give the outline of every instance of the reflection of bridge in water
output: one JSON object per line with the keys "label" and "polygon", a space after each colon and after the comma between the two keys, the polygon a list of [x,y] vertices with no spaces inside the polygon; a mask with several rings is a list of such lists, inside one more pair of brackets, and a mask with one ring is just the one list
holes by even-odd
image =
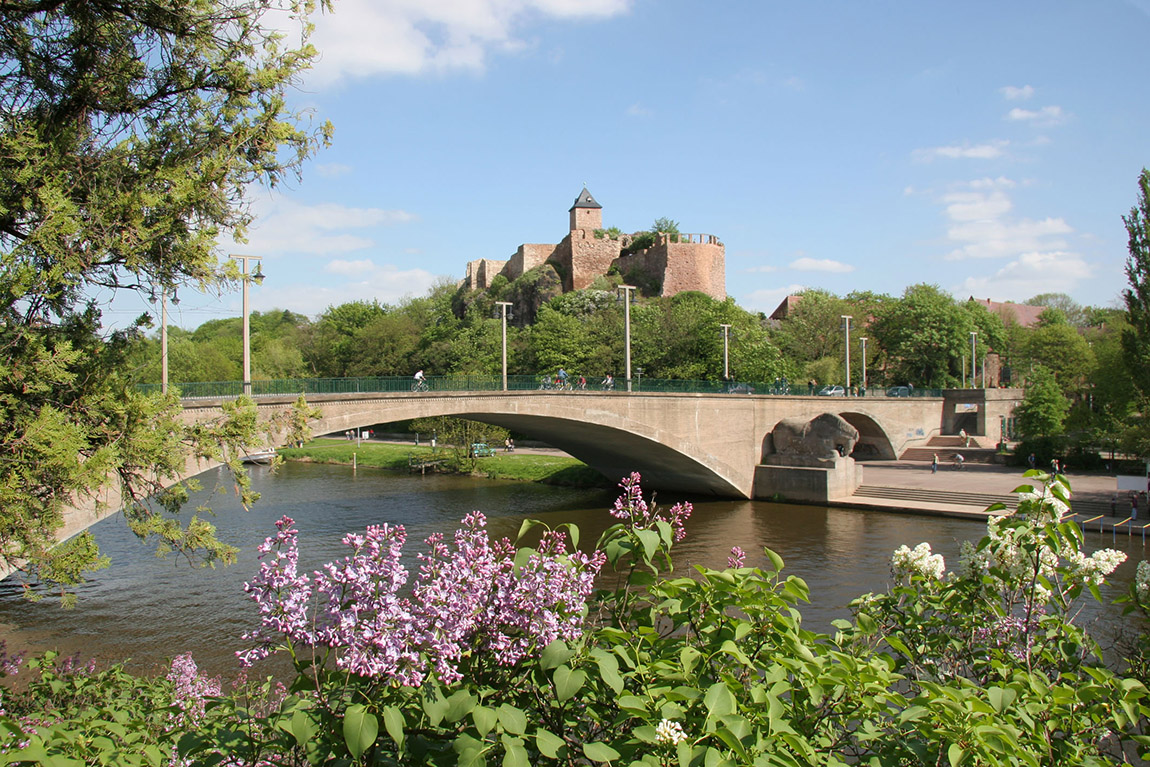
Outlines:
{"label": "reflection of bridge in water", "polygon": [[[770,498],[774,493],[761,482],[764,455],[771,450],[769,436],[781,419],[792,417],[812,418],[823,413],[837,413],[861,434],[851,456],[861,460],[891,460],[941,434],[957,433],[960,422],[971,434],[996,436],[1000,418],[1007,418],[1021,397],[1021,390],[989,389],[947,390],[913,398],[792,396],[725,394],[717,384],[711,392],[669,391],[497,390],[499,379],[484,376],[478,390],[445,390],[444,380],[432,379],[430,392],[410,392],[411,379],[382,379],[391,390],[307,394],[308,403],[320,409],[323,416],[310,424],[314,434],[333,433],[424,417],[452,416],[493,424],[556,446],[614,480],[636,470],[642,474],[644,487],[736,498]],[[74,535],[120,507],[111,488],[100,499],[109,511],[96,512],[91,504],[67,512],[63,537]],[[261,394],[256,381],[256,404],[262,421],[291,408],[304,386],[297,385],[293,393]],[[192,422],[219,418],[221,404],[235,396],[184,398],[185,417]],[[192,476],[216,465],[189,460],[185,476]],[[194,390],[191,385],[180,385],[182,392]],[[367,388],[361,378],[356,387]]]}

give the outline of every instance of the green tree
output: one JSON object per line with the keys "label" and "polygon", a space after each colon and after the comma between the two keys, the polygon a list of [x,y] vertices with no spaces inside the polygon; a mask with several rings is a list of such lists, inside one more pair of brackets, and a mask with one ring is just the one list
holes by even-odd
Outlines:
{"label": "green tree", "polygon": [[1062,433],[1063,427],[1070,405],[1053,374],[1045,368],[1039,366],[1032,371],[1030,385],[1024,396],[1023,402],[1016,407],[1015,412],[1019,432],[1026,438],[1034,438],[1056,436]]}
{"label": "green tree", "polygon": [[969,355],[969,333],[976,328],[972,315],[936,285],[919,284],[907,287],[901,299],[884,306],[872,325],[871,332],[888,356],[889,378],[925,387],[943,387],[953,385],[959,378],[962,357]]}
{"label": "green tree", "polygon": [[[97,551],[83,542],[54,548],[63,506],[115,477],[129,502],[126,514],[135,532],[160,534],[168,546],[216,557],[225,552],[202,525],[181,532],[172,519],[158,517],[146,500],[160,481],[183,469],[185,450],[218,455],[208,442],[229,433],[241,442],[254,435],[254,416],[236,408],[237,427],[231,431],[182,427],[174,398],[142,398],[132,390],[130,351],[140,325],[104,338],[100,332],[100,314],[88,298],[96,292],[172,290],[183,285],[210,287],[239,278],[235,263],[218,264],[217,238],[224,230],[241,237],[253,217],[244,197],[249,184],[283,182],[329,133],[326,126],[313,134],[286,108],[285,91],[314,56],[307,23],[297,47],[261,22],[269,4],[257,1],[86,0],[82,2],[4,3],[0,12],[0,171],[6,181],[0,188],[0,432],[5,461],[0,469],[0,567],[17,566],[49,579],[72,581],[100,561]],[[312,3],[288,1],[288,7],[305,21]],[[172,508],[179,493],[163,497]]]}
{"label": "green tree", "polygon": [[1123,331],[1122,341],[1126,364],[1136,388],[1143,398],[1150,398],[1150,171],[1144,168],[1139,177],[1139,197],[1137,203],[1123,220],[1128,233],[1128,255],[1126,270],[1129,286],[1123,293],[1129,327]]}
{"label": "green tree", "polygon": [[808,289],[799,294],[799,299],[791,313],[781,323],[774,336],[777,344],[784,354],[801,368],[808,363],[826,358],[838,359],[844,357],[845,336],[842,315],[853,315],[854,309],[852,304],[824,290]]}
{"label": "green tree", "polygon": [[1077,328],[1068,323],[1060,310],[1047,309],[1039,318],[1039,325],[1030,333],[1026,347],[1027,355],[1033,364],[1041,366],[1053,374],[1063,393],[1068,396],[1081,391],[1094,365],[1094,354],[1089,344]]}
{"label": "green tree", "polygon": [[1043,293],[1032,297],[1023,302],[1027,306],[1041,306],[1060,311],[1067,322],[1076,327],[1083,328],[1089,324],[1089,311],[1068,295],[1063,293]]}

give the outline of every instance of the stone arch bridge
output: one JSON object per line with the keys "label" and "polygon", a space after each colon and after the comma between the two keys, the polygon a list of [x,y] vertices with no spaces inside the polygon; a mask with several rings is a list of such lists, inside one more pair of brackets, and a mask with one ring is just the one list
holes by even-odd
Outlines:
{"label": "stone arch bridge", "polygon": [[[756,470],[763,458],[767,437],[782,418],[799,416],[809,418],[828,412],[840,415],[861,433],[853,454],[856,459],[895,459],[907,448],[925,444],[935,435],[956,432],[955,421],[965,413],[978,413],[975,434],[987,434],[986,427],[997,428],[1000,415],[1008,416],[1022,395],[1020,390],[946,390],[938,397],[891,398],[883,397],[852,398],[752,396],[733,394],[528,391],[389,393],[311,395],[307,400],[324,414],[310,426],[316,434],[349,431],[377,424],[434,416],[454,416],[501,426],[556,446],[613,479],[638,470],[648,487],[738,498],[768,497],[769,493],[756,492]],[[219,402],[184,401],[189,418],[206,418],[218,415]],[[292,406],[294,397],[262,397],[257,401],[262,415]]]}

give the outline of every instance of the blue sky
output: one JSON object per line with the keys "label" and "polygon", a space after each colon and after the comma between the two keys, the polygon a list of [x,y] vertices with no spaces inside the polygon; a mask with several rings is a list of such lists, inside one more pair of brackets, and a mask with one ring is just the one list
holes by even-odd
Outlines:
{"label": "blue sky", "polygon": [[[726,244],[726,289],[743,308],[770,312],[786,294],[807,287],[901,293],[910,283],[933,282],[956,296],[1020,301],[1046,291],[1066,292],[1083,304],[1113,305],[1125,285],[1126,234],[1121,218],[1135,202],[1137,175],[1150,161],[1150,0],[1075,2],[815,2],[632,0],[336,0],[334,13],[318,19],[315,40],[324,57],[293,95],[294,103],[335,124],[334,143],[308,163],[301,181],[275,191],[252,190],[259,221],[246,244],[221,243],[221,252],[262,256],[266,282],[251,290],[252,309],[284,308],[314,316],[329,306],[360,298],[388,303],[423,294],[436,279],[461,279],[471,258],[507,259],[523,242],[558,242],[567,231],[568,209],[585,184],[602,204],[604,224],[630,232],[648,228],[658,216],[678,220],[682,231],[715,234]],[[240,313],[240,293],[206,296],[185,291],[170,320],[185,327]],[[116,313],[137,314],[149,307],[117,304]]]}

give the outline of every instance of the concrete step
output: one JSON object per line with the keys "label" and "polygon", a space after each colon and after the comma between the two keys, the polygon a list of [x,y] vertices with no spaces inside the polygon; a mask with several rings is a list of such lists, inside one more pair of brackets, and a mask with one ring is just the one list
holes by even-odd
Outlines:
{"label": "concrete step", "polygon": [[[974,506],[985,508],[995,503],[1001,502],[1009,509],[1017,509],[1017,497],[1013,494],[997,494],[867,485],[861,485],[853,495],[861,497],[951,505]],[[1107,527],[1116,519],[1123,519],[1129,516],[1129,500],[1120,499],[1116,514],[1112,514],[1109,501],[1083,500],[1072,500],[1071,510],[1079,524],[1085,524],[1092,529],[1099,522],[1086,523],[1085,520],[1101,516],[1111,518],[1107,522]]]}
{"label": "concrete step", "polygon": [[988,464],[993,463],[996,450],[992,448],[972,448],[956,447],[914,447],[906,449],[898,459],[904,461],[919,461],[930,463],[936,453],[941,464],[952,464],[956,454],[961,453],[966,463],[981,463]]}

